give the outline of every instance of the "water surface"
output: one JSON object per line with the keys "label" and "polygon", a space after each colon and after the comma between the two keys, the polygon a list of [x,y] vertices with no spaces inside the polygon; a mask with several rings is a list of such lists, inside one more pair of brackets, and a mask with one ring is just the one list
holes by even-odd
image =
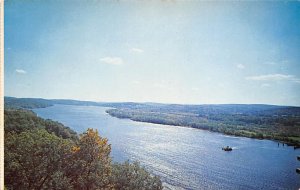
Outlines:
{"label": "water surface", "polygon": [[[295,169],[300,166],[300,161],[297,161],[296,156],[300,154],[300,150],[294,150],[293,147],[279,145],[275,142],[267,140],[258,140],[240,137],[234,137],[197,129],[173,126],[136,122],[126,119],[120,119],[109,116],[104,110],[108,109],[103,107],[83,106],[56,105],[48,108],[34,109],[34,111],[41,117],[58,121],[70,127],[78,133],[82,133],[88,128],[96,128],[102,137],[107,137],[112,145],[112,155],[114,161],[137,160],[150,171],[160,176],[166,188],[177,189],[298,189],[300,186],[300,174],[295,173]],[[233,152],[227,152],[220,150],[225,144],[234,147]]]}

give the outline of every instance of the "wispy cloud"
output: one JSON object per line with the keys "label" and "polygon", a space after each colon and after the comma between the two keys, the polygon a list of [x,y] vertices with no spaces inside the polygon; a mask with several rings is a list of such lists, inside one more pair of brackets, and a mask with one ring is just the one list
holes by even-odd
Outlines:
{"label": "wispy cloud", "polygon": [[25,70],[21,69],[16,69],[15,72],[19,74],[26,74],[27,72]]}
{"label": "wispy cloud", "polygon": [[278,65],[282,65],[287,64],[291,61],[287,60],[282,60],[280,61],[267,61],[262,64],[267,65],[271,65],[269,66]]}
{"label": "wispy cloud", "polygon": [[238,69],[244,69],[245,67],[246,66],[242,64],[238,64],[236,65]]}
{"label": "wispy cloud", "polygon": [[276,74],[267,74],[269,75],[265,75],[251,76],[245,78],[248,80],[263,81],[276,81],[285,80],[289,80],[295,77],[292,75]]}
{"label": "wispy cloud", "polygon": [[105,58],[101,58],[100,61],[107,64],[116,65],[122,65],[124,62],[122,58],[118,57],[103,57]]}
{"label": "wispy cloud", "polygon": [[300,84],[300,79],[296,77],[293,75],[277,74],[266,74],[268,75],[264,75],[250,76],[245,78],[246,80],[261,81],[290,81],[295,82]]}
{"label": "wispy cloud", "polygon": [[134,53],[143,53],[145,51],[139,48],[131,48],[130,51]]}
{"label": "wispy cloud", "polygon": [[300,79],[298,78],[295,80],[293,81],[297,83],[300,84]]}

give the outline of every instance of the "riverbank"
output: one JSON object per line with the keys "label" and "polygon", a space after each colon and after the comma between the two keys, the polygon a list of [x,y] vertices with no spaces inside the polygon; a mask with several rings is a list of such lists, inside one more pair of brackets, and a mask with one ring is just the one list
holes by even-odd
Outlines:
{"label": "riverbank", "polygon": [[72,100],[55,100],[31,98],[23,98],[5,97],[5,108],[23,108],[28,109],[39,108],[43,108],[55,105],[55,104],[68,105],[108,107],[114,108],[106,111],[112,116],[119,118],[125,118],[137,121],[157,124],[172,125],[185,127],[189,127],[217,132],[228,135],[239,136],[258,139],[265,139],[272,140],[296,147],[300,147],[300,107],[253,104],[231,104],[191,105],[170,104],[148,103],[139,103],[129,102],[109,103]]}
{"label": "riverbank", "polygon": [[[274,189],[278,188],[287,189],[297,189],[299,187],[299,175],[295,171],[299,164],[296,158],[300,150],[294,150],[292,147],[282,146],[277,147],[277,143],[267,140],[259,140],[247,138],[237,138],[219,133],[173,126],[167,126],[156,124],[136,122],[129,119],[119,119],[111,116],[104,111],[110,108],[95,106],[85,106],[55,105],[50,107],[34,110],[38,115],[46,119],[50,119],[61,122],[70,127],[79,133],[87,129],[81,126],[91,127],[97,129],[100,135],[109,139],[109,143],[112,144],[112,156],[114,161],[123,162],[128,159],[141,161],[141,165],[145,166],[147,170],[161,177],[163,184],[169,184],[172,188],[197,189],[200,187],[204,189]],[[234,151],[228,154],[220,149],[226,145],[230,145]]]}
{"label": "riverbank", "polygon": [[[209,119],[185,113],[172,113],[150,112],[138,110],[122,109],[110,109],[105,111],[111,116],[116,117],[120,119],[129,119],[134,121],[150,123],[156,124],[171,125],[175,126],[188,127],[216,132],[228,135],[259,139],[263,139],[272,140],[278,142],[283,143],[289,146],[294,146],[294,148],[300,148],[300,137],[296,136],[297,134],[284,134],[277,128],[271,126],[259,125],[250,124],[248,123],[244,126],[236,121],[231,121],[231,123],[222,121],[209,120]],[[225,121],[227,117],[223,115]],[[257,120],[260,118],[256,118]]]}

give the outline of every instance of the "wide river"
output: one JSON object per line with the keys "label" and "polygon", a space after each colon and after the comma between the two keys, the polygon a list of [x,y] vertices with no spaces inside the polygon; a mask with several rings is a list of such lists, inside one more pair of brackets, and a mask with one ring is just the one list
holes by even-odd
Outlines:
{"label": "wide river", "polygon": [[[79,133],[83,132],[88,128],[97,128],[101,136],[109,139],[109,142],[112,146],[112,152],[113,160],[120,162],[127,160],[133,161],[137,160],[150,171],[155,174],[160,176],[166,189],[279,189],[296,189],[300,188],[300,174],[295,173],[295,169],[300,166],[300,162],[295,158],[300,154],[300,150],[295,150],[291,147],[284,146],[275,142],[267,140],[257,140],[248,138],[227,136],[218,133],[214,133],[197,129],[181,127],[136,122],[126,119],[120,119],[112,117],[105,112],[106,108],[102,107],[86,106],[55,105],[55,106],[33,110],[41,117],[59,121]],[[234,148],[232,152],[227,152],[220,150],[224,145],[228,145]]]}

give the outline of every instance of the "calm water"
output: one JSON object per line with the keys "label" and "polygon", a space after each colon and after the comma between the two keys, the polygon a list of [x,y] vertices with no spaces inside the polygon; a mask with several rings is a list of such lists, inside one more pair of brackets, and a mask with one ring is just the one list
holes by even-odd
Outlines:
{"label": "calm water", "polygon": [[[88,128],[97,128],[101,136],[107,137],[112,145],[112,154],[114,161],[137,160],[149,170],[154,173],[160,176],[166,188],[175,189],[298,189],[300,186],[300,174],[295,173],[295,169],[300,166],[300,161],[297,161],[296,156],[300,154],[300,150],[295,150],[291,147],[283,146],[271,141],[226,136],[221,134],[200,130],[188,128],[144,123],[121,119],[114,118],[105,113],[106,108],[89,106],[77,106],[55,105],[56,106],[40,109],[33,110],[41,117],[58,121],[70,127],[80,133],[84,132]],[[220,149],[225,145],[229,145],[235,148],[232,152],[225,152]]]}

